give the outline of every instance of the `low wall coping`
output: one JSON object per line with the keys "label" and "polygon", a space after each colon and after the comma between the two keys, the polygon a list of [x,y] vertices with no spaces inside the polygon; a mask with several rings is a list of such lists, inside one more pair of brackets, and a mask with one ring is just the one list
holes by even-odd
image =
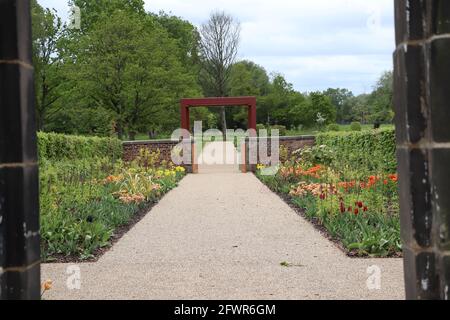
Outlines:
{"label": "low wall coping", "polygon": [[[169,139],[161,139],[159,140],[152,140],[130,141],[124,141],[123,144],[124,146],[133,145],[142,145],[163,144],[177,144],[181,142],[181,139],[180,141],[176,141]],[[280,136],[279,139],[281,141],[302,141],[315,140],[316,138],[315,136],[309,135],[303,135],[301,136]],[[271,137],[254,137],[252,138],[246,138],[249,139],[271,139]]]}
{"label": "low wall coping", "polygon": [[280,137],[281,142],[282,141],[285,140],[315,140],[316,138],[315,136],[309,135],[305,135],[301,136],[288,136]]}
{"label": "low wall coping", "polygon": [[168,139],[162,139],[160,140],[151,140],[133,141],[124,141],[123,144],[124,146],[131,145],[143,145],[162,144],[177,144],[181,142]]}
{"label": "low wall coping", "polygon": [[[305,135],[301,136],[282,136],[278,137],[280,141],[307,141],[316,140],[316,137],[311,135],[307,136],[308,135]],[[258,137],[246,138],[249,139],[272,139],[272,137],[268,136],[270,137]]]}

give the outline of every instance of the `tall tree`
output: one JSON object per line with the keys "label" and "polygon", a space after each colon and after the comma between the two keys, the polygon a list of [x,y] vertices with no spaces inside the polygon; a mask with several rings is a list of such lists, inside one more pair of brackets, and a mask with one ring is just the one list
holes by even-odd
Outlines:
{"label": "tall tree", "polygon": [[43,9],[35,0],[31,1],[32,29],[33,61],[35,71],[35,88],[36,96],[37,124],[38,130],[43,129],[46,121],[53,111],[55,104],[61,95],[57,92],[61,84],[60,73],[61,63],[58,45],[63,33],[63,26],[61,20],[52,9]]}
{"label": "tall tree", "polygon": [[186,71],[179,59],[178,47],[175,42],[161,26],[149,17],[142,18],[139,14],[118,10],[109,17],[99,21],[83,36],[80,42],[80,48],[76,63],[78,73],[75,79],[78,89],[78,94],[85,97],[85,103],[95,108],[102,108],[112,111],[115,117],[116,129],[121,139],[127,131],[132,139],[137,132],[152,132],[159,129],[161,125],[172,126],[176,120],[176,105],[179,99],[187,92],[193,95],[197,94],[195,78]]}
{"label": "tall tree", "polygon": [[69,3],[76,6],[80,8],[81,12],[81,28],[82,32],[86,32],[90,29],[99,21],[106,17],[110,16],[116,12],[117,10],[121,10],[130,13],[140,14],[141,16],[145,16],[144,1],[142,0],[70,0]]}
{"label": "tall tree", "polygon": [[176,16],[172,16],[162,11],[158,14],[149,13],[168,33],[171,38],[175,40],[179,48],[179,59],[182,64],[198,76],[199,58],[200,36],[196,27],[190,22]]}
{"label": "tall tree", "polygon": [[374,90],[370,95],[368,101],[370,108],[370,114],[371,112],[370,120],[373,122],[392,122],[394,113],[393,110],[393,71],[385,71],[381,76],[377,82],[375,86]]}
{"label": "tall tree", "polygon": [[330,98],[332,103],[336,109],[336,115],[337,113],[336,121],[340,123],[345,122],[349,115],[351,111],[349,101],[351,99],[354,97],[353,93],[347,89],[339,88],[333,89],[335,88],[329,88],[323,93]]}
{"label": "tall tree", "polygon": [[261,122],[269,125],[274,124],[290,126],[292,121],[293,120],[289,114],[291,109],[299,104],[303,99],[302,95],[294,90],[292,84],[287,81],[283,75],[275,73],[272,76],[272,80],[269,87],[268,94],[260,98],[259,105],[258,116]]}
{"label": "tall tree", "polygon": [[[235,96],[256,96],[258,100],[257,104],[259,107],[262,97],[268,94],[270,85],[270,80],[265,69],[252,61],[244,60],[234,64],[231,71],[230,80],[230,95]],[[244,128],[247,123],[247,116],[248,112],[244,109],[240,108],[234,108],[227,113],[227,124],[231,124],[238,128]]]}
{"label": "tall tree", "polygon": [[[240,37],[240,23],[231,16],[223,12],[216,12],[211,14],[209,21],[202,25],[200,29],[202,66],[201,81],[206,95],[221,96],[229,96],[229,84],[231,69],[235,61],[237,56]],[[225,107],[221,107],[220,112],[222,130],[225,136],[227,125]]]}

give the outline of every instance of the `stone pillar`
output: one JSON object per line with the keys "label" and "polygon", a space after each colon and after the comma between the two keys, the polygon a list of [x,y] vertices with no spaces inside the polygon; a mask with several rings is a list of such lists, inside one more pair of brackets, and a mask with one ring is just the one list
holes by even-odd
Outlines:
{"label": "stone pillar", "polygon": [[395,96],[397,140],[400,182],[402,238],[404,245],[404,265],[407,299],[449,299],[450,273],[450,0],[395,0],[396,38],[397,48],[394,56],[395,64]]}
{"label": "stone pillar", "polygon": [[0,299],[40,299],[40,262],[38,184],[38,176],[33,78],[33,71],[31,53],[31,33],[30,0],[0,0]]}

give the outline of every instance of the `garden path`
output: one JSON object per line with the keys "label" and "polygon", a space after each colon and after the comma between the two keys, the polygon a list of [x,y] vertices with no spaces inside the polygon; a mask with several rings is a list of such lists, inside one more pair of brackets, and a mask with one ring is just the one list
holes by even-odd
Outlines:
{"label": "garden path", "polygon": [[[222,170],[217,166],[206,168],[197,175],[189,175],[170,193],[108,252],[95,263],[80,264],[81,289],[70,290],[66,284],[72,280],[66,271],[72,264],[42,264],[42,279],[53,279],[54,288],[46,294],[46,299],[275,299],[404,299],[402,259],[353,259],[346,256],[332,243],[326,239],[313,227],[266,187],[252,174],[241,174],[236,170]],[[369,290],[367,286],[368,274],[367,269],[374,265],[381,268],[381,290]]]}

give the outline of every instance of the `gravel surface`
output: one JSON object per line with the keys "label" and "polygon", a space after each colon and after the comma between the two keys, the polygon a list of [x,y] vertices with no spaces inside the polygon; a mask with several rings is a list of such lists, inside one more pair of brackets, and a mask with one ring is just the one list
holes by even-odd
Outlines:
{"label": "gravel surface", "polygon": [[[75,283],[66,270],[73,264],[42,264],[42,279],[53,279],[54,288],[45,295],[47,299],[286,299],[404,299],[402,259],[351,259],[324,237],[258,180],[253,174],[241,174],[235,169],[215,167],[205,168],[201,167],[199,175],[188,175],[175,190],[171,191],[160,203],[96,263],[79,264],[82,288],[71,290],[67,287],[67,282]],[[368,274],[367,269],[374,265],[381,269],[381,289],[369,290],[367,286]]]}

